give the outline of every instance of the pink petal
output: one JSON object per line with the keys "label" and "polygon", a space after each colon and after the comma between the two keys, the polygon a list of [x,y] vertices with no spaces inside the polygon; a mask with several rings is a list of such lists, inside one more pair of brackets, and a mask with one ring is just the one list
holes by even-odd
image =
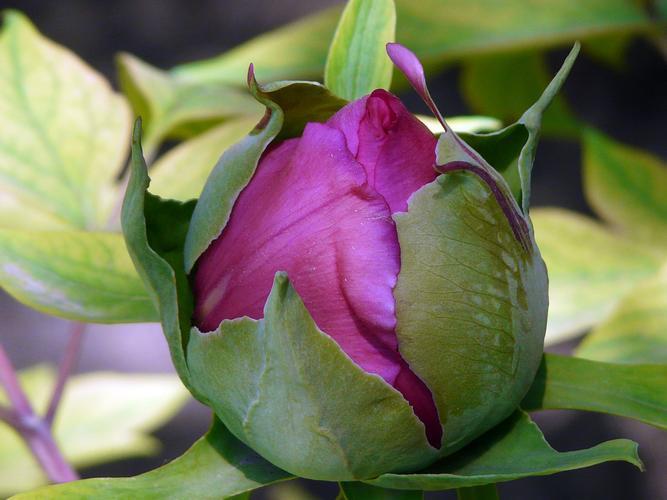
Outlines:
{"label": "pink petal", "polygon": [[434,180],[437,174],[434,168],[436,139],[426,127],[408,111],[398,98],[383,90],[376,90],[372,94],[347,105],[332,117],[327,123],[341,130],[345,135],[348,147],[355,157],[365,167],[369,184],[386,199],[392,213],[399,211],[407,211],[407,201],[412,194],[424,185]]}
{"label": "pink petal", "polygon": [[342,133],[322,124],[308,124],[302,138],[285,141],[265,156],[251,182],[238,198],[228,226],[200,259],[195,277],[196,308],[195,323],[204,330],[214,330],[223,319],[245,316],[259,319],[276,271],[285,270],[318,326],[337,341],[343,350],[366,371],[379,374],[392,385],[400,369],[396,335],[393,291],[400,264],[396,230],[385,201],[367,186],[365,172],[348,152]]}

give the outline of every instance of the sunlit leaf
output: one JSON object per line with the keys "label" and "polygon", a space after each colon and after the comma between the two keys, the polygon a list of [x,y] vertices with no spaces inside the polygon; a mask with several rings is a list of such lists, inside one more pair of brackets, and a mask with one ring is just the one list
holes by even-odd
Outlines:
{"label": "sunlit leaf", "polygon": [[184,142],[175,147],[159,158],[151,168],[151,192],[166,198],[186,200],[195,198],[199,196],[209,174],[224,151],[247,135],[257,121],[254,117],[247,117],[228,121],[206,132]]}
{"label": "sunlit leaf", "polygon": [[387,55],[385,47],[387,43],[394,41],[396,21],[394,0],[350,0],[344,8],[329,50],[324,73],[324,83],[333,93],[348,100],[358,99],[378,88],[389,89],[392,77],[393,65]]}
{"label": "sunlit leaf", "polygon": [[102,228],[107,222],[119,193],[113,182],[126,156],[130,123],[130,112],[125,100],[113,91],[104,79],[72,53],[41,36],[24,16],[14,11],[4,13],[4,25],[0,38],[0,129],[0,226],[40,229],[76,228],[81,229]]}
{"label": "sunlit leaf", "polygon": [[667,429],[667,364],[659,365],[646,364],[638,365],[607,363],[572,357],[546,354],[532,387],[521,405],[525,410],[572,409],[606,413],[635,419],[655,426],[659,428]]}
{"label": "sunlit leaf", "polygon": [[[624,33],[633,34],[649,33],[655,24],[639,3],[622,0],[588,0],[584,2],[564,2],[560,0],[548,0],[532,3],[528,10],[524,1],[468,0],[395,0],[397,13],[397,41],[412,49],[424,62],[433,63],[458,60],[469,55],[528,49],[532,50],[564,44],[606,34]],[[260,81],[266,81],[300,77],[319,78],[323,72],[329,44],[339,19],[341,7],[334,8],[311,15],[271,32],[263,34],[236,48],[212,59],[181,65],[172,70],[175,74],[196,81],[220,81],[235,84],[243,79],[249,62],[255,63]]]}
{"label": "sunlit leaf", "polygon": [[[172,137],[183,138],[192,136],[217,124],[225,119],[242,116],[251,116],[257,121],[261,116],[262,109],[243,87],[244,81],[243,75],[232,85],[215,83],[205,84],[194,83],[154,67],[129,54],[120,54],[117,59],[120,82],[123,90],[128,97],[136,114],[143,118],[146,131],[145,148],[152,151],[164,138]],[[252,61],[246,61],[246,71],[248,64]]]}
{"label": "sunlit leaf", "polygon": [[369,483],[388,488],[421,490],[441,490],[482,485],[513,480],[525,477],[547,475],[565,471],[587,467],[608,461],[623,460],[641,468],[641,463],[637,454],[637,445],[631,441],[623,439],[608,441],[587,449],[564,452],[555,451],[546,441],[540,430],[525,413],[519,411],[474,442],[455,454],[418,473],[409,474],[384,474]]}
{"label": "sunlit leaf", "polygon": [[613,233],[591,218],[570,211],[553,208],[540,208],[530,211],[539,248],[546,263],[549,274],[549,311],[546,342],[552,344],[575,336],[607,317],[620,299],[642,280],[654,274],[660,267],[662,259],[659,253]]}
{"label": "sunlit leaf", "polygon": [[[83,467],[125,457],[149,455],[159,451],[159,442],[148,434],[162,425],[180,409],[188,397],[187,392],[175,376],[152,374],[122,374],[99,372],[72,376],[67,384],[56,419],[54,431],[55,437],[65,456],[76,467]],[[46,478],[24,443],[13,430],[4,423],[0,423],[0,496],[33,488],[46,483]],[[41,412],[46,408],[55,379],[55,371],[45,366],[36,366],[21,373],[22,386],[36,409]],[[0,400],[4,400],[4,394],[0,393]]]}
{"label": "sunlit leaf", "polygon": [[591,332],[578,347],[576,354],[582,357],[602,361],[636,363],[656,363],[667,364],[667,265],[656,276],[640,284],[622,299],[612,314]]}
{"label": "sunlit leaf", "polygon": [[[452,129],[457,133],[486,133],[499,130],[502,126],[502,121],[492,117],[470,115],[472,116],[456,116],[447,118],[447,122]],[[445,131],[437,119],[431,116],[421,115],[416,115],[418,119],[424,123],[433,133],[440,134]]]}
{"label": "sunlit leaf", "polygon": [[584,136],[584,156],[583,160],[584,184],[587,199],[601,217],[626,234],[667,248],[667,163],[648,153],[616,142],[593,129],[588,129]]}
{"label": "sunlit leaf", "polygon": [[20,301],[40,311],[76,320],[105,323],[155,321],[157,313],[127,253],[122,236],[117,233],[92,232],[71,230],[63,231],[37,231],[0,228],[0,285]]}

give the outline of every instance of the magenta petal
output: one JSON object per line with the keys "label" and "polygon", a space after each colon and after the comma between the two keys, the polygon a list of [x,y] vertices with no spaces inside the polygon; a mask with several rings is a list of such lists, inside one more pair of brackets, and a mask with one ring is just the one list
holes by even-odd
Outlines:
{"label": "magenta petal", "polygon": [[332,117],[327,123],[343,132],[349,149],[366,171],[369,185],[384,197],[393,213],[407,210],[407,201],[412,194],[426,184],[434,180],[437,174],[434,168],[436,139],[428,129],[405,108],[398,98],[383,90],[376,90],[372,94],[347,105]]}
{"label": "magenta petal", "polygon": [[367,187],[365,171],[352,157],[340,132],[325,125],[309,123],[302,138],[286,141],[268,153],[262,160],[254,177],[237,201],[228,224],[221,235],[200,258],[194,280],[196,299],[195,322],[202,330],[214,330],[223,319],[245,316],[259,319],[276,271],[285,270],[319,327],[333,338],[350,357],[366,371],[378,374],[392,385],[400,369],[400,358],[397,351],[393,289],[399,269],[399,249],[395,227],[384,199]]}

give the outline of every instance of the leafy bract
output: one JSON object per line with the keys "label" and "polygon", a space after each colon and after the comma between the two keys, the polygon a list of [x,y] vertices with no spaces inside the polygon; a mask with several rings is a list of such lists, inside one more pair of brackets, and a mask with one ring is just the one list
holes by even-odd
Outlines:
{"label": "leafy bract", "polygon": [[574,409],[607,413],[635,419],[662,428],[667,428],[667,365],[657,365],[645,364],[637,365],[608,363],[550,354],[546,354],[541,365],[532,387],[521,405],[525,410],[564,409]]}
{"label": "leafy bract", "polygon": [[667,248],[667,164],[656,157],[642,151],[620,144],[592,129],[588,129],[584,136],[584,156],[583,160],[584,186],[587,199],[602,218],[629,236]]}
{"label": "leafy bract", "polygon": [[291,479],[290,475],[273,466],[233,437],[217,419],[209,432],[180,457],[157,469],[135,477],[123,478],[100,478],[83,480],[47,487],[13,497],[18,500],[61,498],[82,498],[93,497],[97,499],[128,500],[138,498],[152,500],[192,498],[210,500],[236,497],[261,486],[286,479]]}
{"label": "leafy bract", "polygon": [[324,72],[324,84],[335,94],[348,100],[358,99],[378,88],[390,89],[393,67],[385,52],[385,44],[394,41],[396,21],[394,0],[350,0],[344,8],[330,47]]}
{"label": "leafy bract", "polygon": [[256,321],[246,318],[224,321],[215,332],[201,333],[194,328],[190,336],[187,355],[192,380],[199,393],[207,395],[212,407],[233,433],[273,463],[300,477],[329,480],[350,480],[371,478],[386,470],[416,470],[435,460],[438,451],[428,446],[423,426],[401,394],[377,376],[365,372],[347,356],[333,339],[319,330],[284,273],[278,273],[264,310],[264,319]]}
{"label": "leafy bract", "polygon": [[[505,122],[510,123],[520,118],[521,110],[527,109],[540,95],[549,82],[549,72],[543,57],[535,52],[518,52],[504,55],[496,54],[472,58],[464,62],[461,83],[464,96],[475,112],[496,117]],[[562,97],[556,95],[542,118],[542,133],[566,137],[578,136],[579,125]]]}
{"label": "leafy bract", "polygon": [[387,488],[404,489],[441,490],[481,485],[518,479],[526,477],[553,474],[559,472],[587,467],[607,461],[622,460],[641,468],[642,464],[637,454],[637,444],[624,439],[609,441],[590,448],[575,451],[559,452],[549,446],[539,429],[524,412],[518,411],[477,440],[455,454],[440,461],[426,469],[413,474],[384,474],[367,483]]}
{"label": "leafy bract", "polygon": [[539,208],[531,211],[537,241],[549,272],[550,303],[546,341],[552,344],[573,337],[607,317],[622,297],[640,282],[656,273],[663,260],[659,252],[610,231],[597,221],[574,212],[555,208]]}
{"label": "leafy bract", "polygon": [[10,10],[4,14],[4,25],[0,39],[0,161],[0,285],[21,302],[41,311],[82,321],[109,322],[147,321],[155,318],[155,312],[126,254],[120,234],[102,233],[113,218],[120,191],[115,180],[125,159],[131,112],[123,97],[115,93],[104,79],[69,51],[42,37],[23,15]]}
{"label": "leafy bract", "polygon": [[640,284],[623,298],[610,316],[594,328],[578,347],[575,354],[585,358],[609,362],[667,364],[667,265],[653,277]]}
{"label": "leafy bract", "polygon": [[[55,438],[67,460],[77,467],[85,467],[120,458],[153,454],[159,449],[159,443],[147,433],[162,425],[177,412],[186,401],[188,393],[174,375],[140,374],[122,374],[99,372],[73,376],[68,382],[58,412],[54,429]],[[20,437],[6,424],[0,422],[0,496],[36,487],[48,482],[41,469]],[[36,366],[22,372],[20,378],[23,387],[37,411],[44,411],[49,401],[56,374],[50,367]],[[0,400],[5,398],[0,393]]]}

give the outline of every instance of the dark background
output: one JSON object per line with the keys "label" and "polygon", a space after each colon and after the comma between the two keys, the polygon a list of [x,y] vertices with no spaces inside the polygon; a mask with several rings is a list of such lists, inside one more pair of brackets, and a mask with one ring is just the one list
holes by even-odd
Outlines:
{"label": "dark background", "polygon": [[[182,62],[214,56],[260,33],[337,2],[332,0],[240,0],[236,1],[136,0],[98,1],[69,0],[49,1],[30,0],[0,1],[0,7],[22,9],[46,36],[69,48],[116,83],[113,56],[120,51],[128,51],[157,66],[165,69]],[[613,463],[547,477],[531,478],[500,485],[500,494],[506,499],[667,499],[667,435],[646,425],[609,416],[566,412],[554,412],[535,415],[551,444],[560,451],[586,447],[621,436],[638,441],[647,472],[641,473],[626,463]],[[601,66],[584,55],[579,58],[563,91],[577,116],[621,141],[667,157],[667,65],[659,53],[647,41],[633,41],[623,72]],[[79,370],[172,371],[171,364],[159,327],[152,325],[99,326],[92,326],[86,338]],[[32,311],[0,292],[1,340],[18,367],[46,361],[57,362],[65,344],[67,323]],[[580,186],[580,149],[578,143],[545,139],[540,145],[533,180],[533,205],[558,205],[589,213]],[[208,411],[193,401],[177,418],[156,433],[165,446],[159,457],[120,461],[82,471],[84,476],[133,475],[153,468],[181,454],[206,429],[209,420]],[[456,67],[430,78],[431,92],[447,116],[470,113],[458,91]],[[309,482],[304,485],[319,498],[334,498],[338,489],[333,485]],[[566,53],[565,48],[551,52],[549,60],[554,72]],[[406,94],[406,102],[417,111],[424,111],[415,95]],[[427,498],[455,498],[452,492],[427,494]],[[565,344],[556,350],[567,352],[574,344]],[[270,490],[256,496],[271,498]]]}

